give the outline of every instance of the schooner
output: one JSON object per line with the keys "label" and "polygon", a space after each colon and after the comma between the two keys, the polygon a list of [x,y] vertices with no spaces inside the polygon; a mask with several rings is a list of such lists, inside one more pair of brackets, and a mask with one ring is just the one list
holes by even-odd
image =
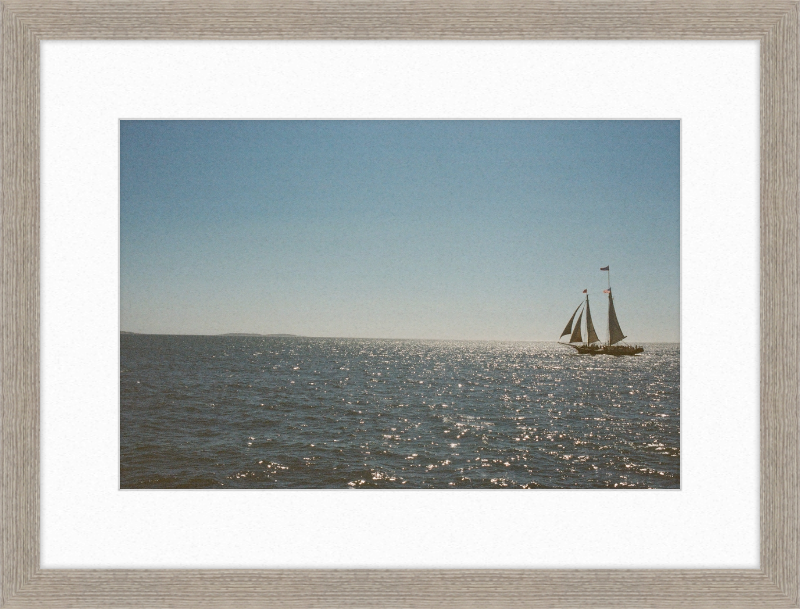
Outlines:
{"label": "schooner", "polygon": [[[588,354],[592,355],[605,354],[618,356],[627,355],[635,355],[644,351],[643,347],[637,345],[619,344],[626,337],[622,331],[615,311],[613,297],[610,284],[610,265],[599,270],[608,272],[608,289],[603,291],[608,295],[608,339],[607,343],[601,343],[595,330],[591,315],[588,290],[582,291],[586,295],[585,300],[578,305],[561,334],[559,340],[565,336],[570,336],[568,344],[581,354]],[[585,327],[585,342],[582,333],[583,327]],[[577,314],[578,316],[577,322],[573,323]],[[582,322],[585,314],[585,324]]]}

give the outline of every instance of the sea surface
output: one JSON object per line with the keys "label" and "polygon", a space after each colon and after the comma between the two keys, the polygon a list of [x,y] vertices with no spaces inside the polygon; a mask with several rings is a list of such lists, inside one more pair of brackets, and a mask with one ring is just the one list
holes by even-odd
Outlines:
{"label": "sea surface", "polygon": [[644,353],[636,357],[580,356],[567,347],[551,343],[384,340],[284,337],[125,335],[121,335],[121,488],[680,488],[680,350],[678,344],[646,344]]}

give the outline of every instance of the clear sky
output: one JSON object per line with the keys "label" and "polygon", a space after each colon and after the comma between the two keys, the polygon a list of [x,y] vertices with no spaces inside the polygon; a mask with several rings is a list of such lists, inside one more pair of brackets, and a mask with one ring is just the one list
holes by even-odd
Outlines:
{"label": "clear sky", "polygon": [[606,274],[598,269],[609,264],[617,314],[629,342],[679,341],[679,261],[680,129],[678,121],[121,121],[121,330],[149,333],[200,334],[243,332],[345,337],[514,340],[555,340],[587,289],[600,338],[606,334]]}

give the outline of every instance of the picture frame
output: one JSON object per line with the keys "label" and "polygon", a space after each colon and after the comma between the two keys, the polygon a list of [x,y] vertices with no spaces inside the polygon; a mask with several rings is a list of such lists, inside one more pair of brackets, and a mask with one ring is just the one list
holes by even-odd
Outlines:
{"label": "picture frame", "polygon": [[[655,2],[641,1],[559,2],[392,0],[297,1],[252,3],[171,1],[60,0],[29,2],[11,0],[2,6],[2,274],[2,370],[0,399],[2,450],[2,601],[6,607],[251,607],[255,606],[574,607],[754,607],[797,607],[799,600],[800,489],[798,363],[800,268],[800,186],[798,138],[800,104],[798,2]],[[39,206],[39,42],[50,39],[757,39],[761,45],[761,349],[761,548],[759,569],[715,570],[154,570],[44,570],[40,568],[39,406],[40,304]]]}

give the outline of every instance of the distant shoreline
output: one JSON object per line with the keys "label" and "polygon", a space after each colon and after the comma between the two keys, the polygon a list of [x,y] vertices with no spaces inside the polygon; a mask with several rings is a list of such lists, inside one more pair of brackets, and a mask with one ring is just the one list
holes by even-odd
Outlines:
{"label": "distant shoreline", "polygon": [[307,337],[298,335],[281,333],[273,334],[243,333],[202,334],[180,334],[158,333],[146,333],[140,332],[120,331],[121,335],[159,336],[208,336],[231,337],[290,337],[307,338]]}

